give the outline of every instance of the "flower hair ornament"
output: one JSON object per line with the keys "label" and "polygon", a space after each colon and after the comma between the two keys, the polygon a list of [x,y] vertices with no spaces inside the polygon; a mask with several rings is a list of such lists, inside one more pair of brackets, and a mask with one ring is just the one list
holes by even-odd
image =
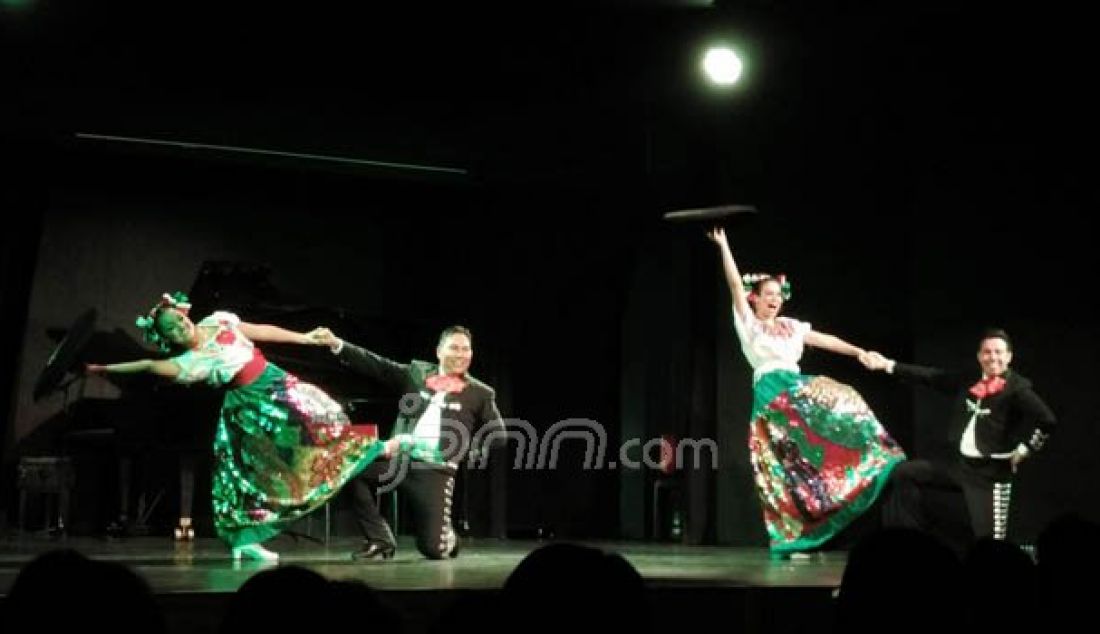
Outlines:
{"label": "flower hair ornament", "polygon": [[749,294],[750,299],[756,299],[754,288],[758,283],[769,280],[774,280],[780,285],[781,295],[784,301],[791,299],[791,285],[785,274],[781,274],[774,276],[764,273],[750,273],[742,275],[742,282],[745,292]]}
{"label": "flower hair ornament", "polygon": [[171,294],[164,293],[156,305],[149,310],[146,315],[137,317],[135,324],[143,333],[146,342],[156,345],[161,351],[166,352],[170,351],[170,345],[156,329],[156,319],[160,312],[167,308],[175,309],[186,315],[191,307],[187,295],[181,292],[176,292]]}

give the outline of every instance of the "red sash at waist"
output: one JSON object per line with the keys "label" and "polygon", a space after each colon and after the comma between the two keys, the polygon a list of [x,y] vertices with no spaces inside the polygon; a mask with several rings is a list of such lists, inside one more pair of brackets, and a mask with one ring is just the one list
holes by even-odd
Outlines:
{"label": "red sash at waist", "polygon": [[243,387],[248,385],[255,381],[263,372],[267,366],[267,362],[259,349],[254,347],[252,357],[234,376],[232,381],[235,387]]}

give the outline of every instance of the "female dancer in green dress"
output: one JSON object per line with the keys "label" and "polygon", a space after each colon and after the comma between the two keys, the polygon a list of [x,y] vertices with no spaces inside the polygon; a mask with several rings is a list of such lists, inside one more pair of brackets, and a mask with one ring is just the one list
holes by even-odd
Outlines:
{"label": "female dancer in green dress", "polygon": [[147,359],[107,365],[88,364],[87,372],[101,374],[152,373],[184,384],[203,383],[225,390],[214,442],[212,497],[215,530],[232,548],[233,557],[276,561],[279,555],[262,547],[259,543],[279,533],[288,523],[320,507],[379,454],[383,443],[352,433],[350,421],[340,405],[317,387],[301,380],[265,359],[253,342],[295,343],[305,345],[325,345],[318,332],[298,333],[270,325],[246,323],[230,312],[215,312],[195,324],[189,319],[186,295],[164,295],[159,303],[137,321],[147,340],[174,355],[167,359]]}
{"label": "female dancer in green dress", "polygon": [[732,296],[734,325],[744,353],[753,370],[753,405],[748,438],[755,482],[772,553],[788,555],[817,548],[834,537],[871,506],[885,485],[892,469],[906,458],[902,450],[888,434],[856,390],[827,377],[803,375],[798,364],[805,344],[856,358],[869,367],[869,353],[837,337],[814,330],[809,323],[778,315],[791,288],[785,277],[756,274],[741,276],[723,230],[717,228],[708,235],[717,246]]}

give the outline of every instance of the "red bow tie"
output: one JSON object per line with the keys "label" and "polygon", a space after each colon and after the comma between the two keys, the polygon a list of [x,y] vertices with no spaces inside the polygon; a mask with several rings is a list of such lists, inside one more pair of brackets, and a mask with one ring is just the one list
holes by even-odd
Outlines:
{"label": "red bow tie", "polygon": [[455,393],[460,392],[465,388],[466,384],[463,380],[457,377],[449,375],[437,375],[430,375],[426,380],[425,383],[428,388],[436,392],[444,392]]}
{"label": "red bow tie", "polygon": [[983,378],[969,388],[969,392],[977,398],[982,399],[996,394],[1000,392],[1004,389],[1006,383],[1005,379],[999,376],[992,376],[994,377]]}

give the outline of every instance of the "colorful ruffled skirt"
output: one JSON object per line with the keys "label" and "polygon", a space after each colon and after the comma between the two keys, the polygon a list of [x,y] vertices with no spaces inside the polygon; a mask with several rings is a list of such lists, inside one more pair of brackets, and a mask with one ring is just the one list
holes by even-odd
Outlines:
{"label": "colorful ruffled skirt", "polygon": [[212,496],[214,523],[217,534],[232,546],[257,543],[276,535],[290,523],[320,507],[379,455],[383,444],[375,439],[353,434],[349,419],[338,403],[317,387],[300,380],[269,362],[262,373],[251,383],[231,389],[224,396],[214,443],[214,467],[212,477]]}
{"label": "colorful ruffled skirt", "polygon": [[762,376],[754,385],[754,402],[749,441],[755,484],[761,503],[771,551],[781,554],[807,550],[821,546],[839,533],[870,507],[883,490],[893,467],[905,460],[905,454],[885,430],[861,396],[852,388],[823,376],[809,376],[787,371],[774,371]]}

